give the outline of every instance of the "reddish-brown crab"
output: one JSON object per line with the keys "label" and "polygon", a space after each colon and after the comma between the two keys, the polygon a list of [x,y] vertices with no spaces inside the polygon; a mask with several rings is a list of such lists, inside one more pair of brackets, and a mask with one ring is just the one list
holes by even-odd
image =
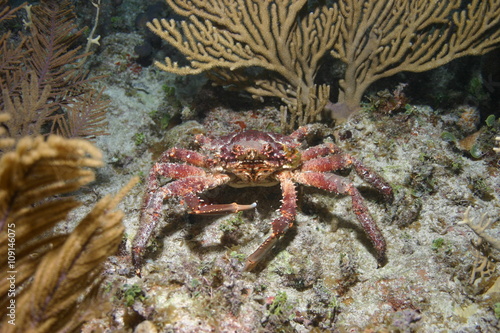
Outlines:
{"label": "reddish-brown crab", "polygon": [[[302,142],[316,127],[309,125],[300,128],[288,136],[275,133],[249,130],[216,138],[200,135],[195,138],[200,145],[200,151],[175,148],[167,150],[153,166],[149,175],[141,218],[141,224],[133,242],[132,258],[135,268],[140,271],[144,249],[157,223],[162,217],[162,204],[165,199],[171,197],[181,197],[186,204],[190,214],[216,214],[231,213],[254,208],[257,204],[241,205],[236,203],[226,204],[205,204],[198,198],[198,194],[225,184],[235,187],[268,186],[280,184],[283,197],[279,217],[272,222],[272,233],[255,252],[248,257],[245,270],[252,269],[274,245],[279,238],[293,225],[297,208],[295,183],[314,187],[340,194],[351,195],[353,209],[358,220],[366,232],[377,252],[377,259],[381,262],[385,256],[386,245],[384,238],[370,214],[361,195],[350,180],[330,172],[347,168],[353,168],[361,178],[383,194],[387,200],[392,201],[393,197],[392,188],[384,179],[333,144],[326,143],[305,149],[301,148]],[[174,180],[162,187],[158,181],[159,175]]]}

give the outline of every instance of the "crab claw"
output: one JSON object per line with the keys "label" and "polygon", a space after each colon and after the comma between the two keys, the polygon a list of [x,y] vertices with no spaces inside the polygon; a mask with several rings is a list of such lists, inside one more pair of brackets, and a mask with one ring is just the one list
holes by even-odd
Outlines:
{"label": "crab claw", "polygon": [[240,211],[253,209],[258,205],[255,203],[248,205],[242,205],[235,203],[229,204],[214,204],[202,205],[194,209],[190,212],[191,214],[210,215],[215,215],[231,213],[236,213]]}

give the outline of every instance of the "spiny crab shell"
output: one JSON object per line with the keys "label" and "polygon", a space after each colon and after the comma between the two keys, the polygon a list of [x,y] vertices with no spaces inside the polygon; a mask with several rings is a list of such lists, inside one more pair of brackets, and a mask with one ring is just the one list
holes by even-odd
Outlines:
{"label": "spiny crab shell", "polygon": [[296,169],[300,164],[301,155],[299,149],[300,143],[296,142],[289,137],[277,133],[256,131],[257,130],[248,130],[244,132],[240,132],[220,137],[215,139],[211,139],[203,135],[198,136],[196,140],[206,150],[214,151],[215,161],[214,170],[231,173],[235,176],[228,184],[233,187],[270,186],[278,185],[279,181],[271,176],[278,170],[289,170]]}

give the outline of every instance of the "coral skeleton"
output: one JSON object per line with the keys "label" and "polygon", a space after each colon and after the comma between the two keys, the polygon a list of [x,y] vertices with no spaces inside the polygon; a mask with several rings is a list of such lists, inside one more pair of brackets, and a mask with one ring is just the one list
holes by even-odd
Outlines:
{"label": "coral skeleton", "polygon": [[466,210],[463,217],[462,221],[457,224],[461,225],[466,224],[483,240],[487,242],[494,248],[500,251],[500,240],[487,234],[485,231],[488,227],[489,228],[493,221],[487,217],[487,213],[482,214],[480,221],[476,223],[472,221],[469,215],[471,208],[470,205]]}

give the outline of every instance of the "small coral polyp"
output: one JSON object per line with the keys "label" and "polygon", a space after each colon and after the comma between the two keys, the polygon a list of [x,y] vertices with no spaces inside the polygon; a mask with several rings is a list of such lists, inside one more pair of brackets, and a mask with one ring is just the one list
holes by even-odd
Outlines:
{"label": "small coral polyp", "polygon": [[[381,264],[385,259],[386,244],[383,236],[369,212],[360,193],[349,179],[332,172],[352,167],[362,179],[381,193],[387,201],[392,202],[393,198],[392,188],[383,178],[332,143],[325,143],[307,148],[304,142],[307,136],[317,130],[317,126],[309,125],[301,127],[288,136],[276,133],[249,130],[218,137],[198,135],[195,141],[200,145],[198,150],[175,148],[167,150],[153,166],[149,174],[141,216],[140,227],[133,241],[132,256],[134,267],[139,273],[142,266],[145,247],[163,214],[162,209],[164,200],[175,197],[180,197],[187,207],[189,213],[202,215],[232,213],[255,208],[257,204],[243,205],[234,202],[227,204],[206,204],[199,198],[199,194],[220,186],[227,185],[238,188],[244,187],[280,185],[283,197],[279,216],[272,221],[272,233],[246,260],[245,270],[252,270],[273,247],[281,236],[293,225],[297,211],[297,201],[296,184],[314,187],[338,194],[346,194],[351,197],[353,210],[377,252],[377,259]],[[159,177],[169,178],[173,180],[161,187]]]}

